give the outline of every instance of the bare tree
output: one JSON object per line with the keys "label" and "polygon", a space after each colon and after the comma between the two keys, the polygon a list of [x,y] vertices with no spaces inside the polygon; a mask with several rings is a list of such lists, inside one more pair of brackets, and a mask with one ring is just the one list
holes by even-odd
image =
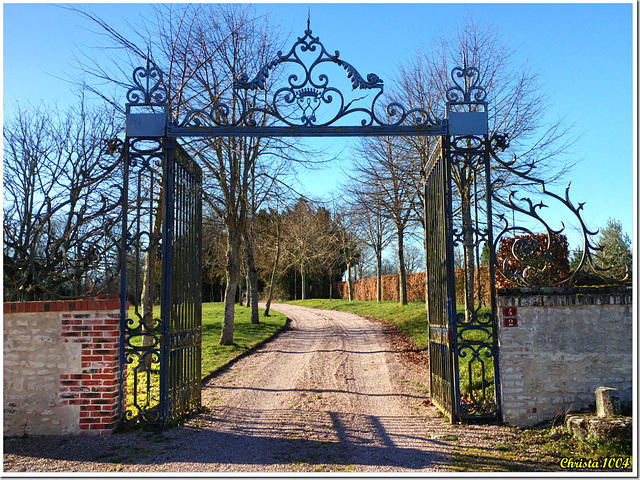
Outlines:
{"label": "bare tree", "polygon": [[355,225],[360,233],[359,235],[363,243],[372,250],[375,261],[376,283],[376,301],[380,302],[382,299],[382,255],[385,248],[389,245],[393,238],[392,232],[393,226],[388,217],[383,214],[383,210],[380,203],[374,201],[380,194],[378,185],[373,185],[374,193],[370,193],[366,190],[361,189],[360,185],[356,184],[346,188],[351,196],[350,200],[352,208],[355,214],[354,216]]}
{"label": "bare tree", "polygon": [[48,108],[18,108],[17,113],[4,123],[3,192],[4,287],[6,299],[29,298],[38,293],[56,297],[73,297],[96,294],[105,289],[118,274],[117,235],[111,230],[117,230],[119,214],[119,193],[118,166],[120,159],[118,124],[114,120],[112,111],[89,111],[82,96],[76,106],[65,113],[55,114]]}
{"label": "bare tree", "polygon": [[210,297],[213,302],[215,297],[213,289],[215,285],[224,286],[226,258],[225,255],[225,240],[226,234],[224,225],[218,217],[209,209],[205,209],[203,213],[202,238],[202,254],[203,276],[205,280],[211,287]]}
{"label": "bare tree", "polygon": [[[277,49],[278,35],[268,16],[258,17],[250,6],[232,5],[165,5],[157,6],[155,18],[146,22],[139,39],[128,38],[113,29],[104,21],[78,7],[72,8],[101,27],[113,45],[130,56],[133,64],[149,60],[164,71],[169,106],[173,121],[181,121],[189,111],[212,112],[209,119],[206,115],[196,118],[209,122],[213,120],[235,122],[242,111],[240,100],[231,86],[241,74],[257,72],[272,58]],[[260,163],[275,163],[291,156],[288,151],[293,148],[299,161],[307,160],[303,152],[282,140],[236,137],[191,140],[183,146],[203,167],[205,202],[222,219],[227,236],[227,272],[224,315],[221,344],[233,343],[233,306],[239,281],[240,251],[243,239],[246,257],[250,259],[253,246],[251,220],[260,203],[255,201],[256,189],[252,188],[260,177],[263,186],[274,180],[281,168],[260,168]],[[108,82],[125,87],[129,73],[124,71],[119,56],[110,67],[92,62],[90,58],[79,59],[83,73],[96,83]],[[245,91],[244,105],[250,107],[266,97],[265,90]],[[252,321],[257,322],[257,282],[250,282],[252,286]],[[255,115],[254,120],[261,126],[269,120]],[[267,169],[273,177],[261,176]],[[254,275],[254,268],[249,266],[250,275]],[[272,75],[269,81],[275,81],[278,76]],[[213,108],[224,103],[224,108]]]}
{"label": "bare tree", "polygon": [[410,179],[409,171],[417,170],[415,158],[410,155],[404,141],[400,138],[386,137],[364,138],[357,149],[357,156],[354,163],[353,171],[350,176],[354,184],[359,184],[360,197],[363,205],[368,205],[371,212],[378,212],[395,226],[398,263],[399,285],[399,300],[402,305],[407,305],[406,278],[404,255],[404,238],[411,221],[417,194],[415,186]]}
{"label": "bare tree", "polygon": [[287,264],[298,269],[301,275],[302,299],[307,299],[308,288],[307,281],[310,274],[317,273],[324,269],[327,261],[334,263],[338,254],[332,229],[330,213],[322,207],[315,207],[309,200],[301,199],[287,212],[284,235],[285,241],[283,247]]}
{"label": "bare tree", "polygon": [[337,201],[334,205],[334,217],[333,221],[334,225],[333,231],[336,244],[340,252],[340,259],[346,266],[348,297],[349,301],[353,301],[352,282],[352,270],[360,261],[362,254],[362,241],[359,230],[356,225],[356,220],[358,213],[355,209],[344,203]]}
{"label": "bare tree", "polygon": [[[566,156],[575,139],[562,118],[547,125],[545,118],[550,99],[542,91],[537,73],[526,63],[514,65],[513,60],[515,50],[503,43],[499,29],[492,24],[480,25],[471,17],[467,17],[454,36],[443,35],[433,40],[427,48],[422,45],[400,70],[398,95],[412,108],[424,108],[440,119],[446,116],[446,92],[452,85],[450,74],[454,67],[474,67],[478,69],[478,84],[486,89],[488,106],[489,135],[504,134],[508,136],[516,163],[529,172],[534,168],[545,172],[547,185],[559,179],[573,166]],[[464,161],[453,166],[452,179],[455,185],[455,208],[461,219],[463,253],[467,279],[465,302],[468,316],[474,308],[474,270],[478,261],[474,249],[472,209],[484,210],[482,201],[486,199],[487,192],[480,187],[478,199],[472,199],[471,191],[474,186],[474,169]],[[507,194],[515,184],[528,188],[527,182],[505,170],[492,165],[491,178],[494,188],[500,188]],[[406,139],[423,166],[436,145],[426,138]],[[424,209],[424,198],[418,197]],[[417,185],[420,181],[414,174],[414,180]],[[493,194],[501,195],[498,190]]]}

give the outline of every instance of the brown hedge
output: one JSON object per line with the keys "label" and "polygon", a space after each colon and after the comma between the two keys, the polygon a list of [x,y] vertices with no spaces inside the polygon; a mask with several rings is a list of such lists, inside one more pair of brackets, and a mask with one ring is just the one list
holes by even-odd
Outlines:
{"label": "brown hedge", "polygon": [[[512,288],[518,286],[500,273],[501,269],[508,275],[522,275],[525,269],[531,264],[535,265],[535,261],[540,258],[547,248],[548,238],[546,234],[535,234],[503,238],[496,252],[497,261],[496,278],[496,288]],[[535,270],[531,269],[527,277],[527,281],[534,285],[553,285],[558,283],[569,276],[568,244],[566,235],[552,233],[549,251],[551,261],[548,265],[545,260],[538,264],[541,268]],[[513,244],[518,240],[523,247],[522,253],[531,263],[522,262],[515,258],[512,252]]]}
{"label": "brown hedge", "polygon": [[[406,278],[407,288],[407,296],[409,302],[425,302],[425,272],[419,272],[417,273],[409,273]],[[352,284],[353,296],[354,300],[369,301],[376,301],[376,277],[371,277],[353,281]],[[398,274],[394,275],[386,275],[382,276],[382,301],[399,301]],[[483,299],[486,304],[489,297],[489,284],[488,277],[489,272],[488,267],[480,267],[480,271],[482,286]],[[455,269],[456,283],[456,295],[458,303],[462,303],[464,298],[463,289],[463,273],[462,269]],[[346,282],[335,282],[334,287],[337,298],[348,299],[348,291]],[[476,281],[475,290],[477,296],[478,285]]]}

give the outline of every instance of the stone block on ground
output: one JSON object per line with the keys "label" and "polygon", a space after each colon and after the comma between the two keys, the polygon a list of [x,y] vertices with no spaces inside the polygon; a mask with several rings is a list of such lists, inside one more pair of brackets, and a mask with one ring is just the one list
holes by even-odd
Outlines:
{"label": "stone block on ground", "polygon": [[620,394],[616,388],[606,387],[600,387],[595,390],[596,402],[596,414],[600,417],[611,417],[621,415]]}
{"label": "stone block on ground", "polygon": [[632,417],[601,417],[589,412],[588,414],[568,414],[565,421],[565,425],[568,431],[577,438],[583,440],[593,439],[606,442],[617,441],[628,443],[632,442]]}

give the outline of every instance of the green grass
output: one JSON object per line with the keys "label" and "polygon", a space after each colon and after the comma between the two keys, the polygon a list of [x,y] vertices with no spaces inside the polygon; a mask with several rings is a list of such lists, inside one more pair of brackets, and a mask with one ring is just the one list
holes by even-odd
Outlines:
{"label": "green grass", "polygon": [[234,345],[224,346],[219,345],[222,318],[224,309],[223,303],[204,303],[203,307],[202,320],[202,374],[203,378],[213,373],[243,353],[268,339],[283,329],[286,322],[286,316],[272,310],[269,317],[262,316],[263,309],[260,309],[260,324],[250,324],[250,308],[235,305],[234,334]]}
{"label": "green grass", "polygon": [[[204,303],[202,307],[201,368],[201,377],[204,379],[226,365],[239,356],[265,341],[283,329],[286,323],[286,317],[280,313],[272,311],[269,317],[264,317],[260,308],[260,324],[252,324],[250,320],[250,308],[235,305],[234,332],[234,345],[223,346],[219,344],[224,307],[224,303]],[[138,404],[145,409],[158,405],[159,397],[159,363],[152,363],[149,374],[145,371],[136,373],[137,364],[132,364],[127,370],[127,387],[126,406],[133,406],[133,387],[135,382],[138,398]],[[150,383],[150,394],[147,398],[147,387]],[[132,343],[140,344],[139,336]]]}

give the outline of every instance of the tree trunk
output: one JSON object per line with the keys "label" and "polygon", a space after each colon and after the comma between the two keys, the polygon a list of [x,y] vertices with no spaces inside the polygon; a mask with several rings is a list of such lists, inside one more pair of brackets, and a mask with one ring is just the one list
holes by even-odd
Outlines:
{"label": "tree trunk", "polygon": [[224,312],[219,345],[232,345],[234,333],[234,316],[235,300],[238,288],[240,273],[239,254],[240,240],[238,232],[233,229],[228,229],[227,249],[226,286],[224,301]]}
{"label": "tree trunk", "polygon": [[307,299],[306,294],[306,278],[303,265],[302,264],[300,268],[301,280],[301,297],[302,301]]}
{"label": "tree trunk", "polygon": [[280,241],[279,236],[276,242],[276,254],[273,268],[271,276],[269,291],[264,312],[264,316],[269,316],[270,305],[272,300],[273,293],[275,282],[280,253]]}
{"label": "tree trunk", "polygon": [[253,243],[246,229],[243,234],[244,236],[245,250],[247,262],[247,278],[248,282],[247,289],[247,306],[251,306],[251,324],[259,324],[258,302],[258,282],[253,251]]}
{"label": "tree trunk", "polygon": [[251,298],[250,294],[251,288],[251,280],[249,275],[248,268],[245,277],[246,281],[245,282],[246,287],[245,292],[245,306],[250,308],[251,304]]}
{"label": "tree trunk", "polygon": [[347,262],[347,279],[348,295],[348,299],[349,301],[353,301],[352,285],[351,280],[351,264]]}
{"label": "tree trunk", "polygon": [[399,293],[399,301],[400,305],[407,305],[406,278],[406,272],[404,262],[404,249],[403,245],[404,229],[402,226],[398,225],[396,229],[397,231],[397,249],[398,259],[399,277],[398,281]]}
{"label": "tree trunk", "polygon": [[381,250],[377,250],[376,253],[376,301],[381,303],[382,299],[382,281],[381,276],[382,276],[381,272],[382,266],[382,255]]}

